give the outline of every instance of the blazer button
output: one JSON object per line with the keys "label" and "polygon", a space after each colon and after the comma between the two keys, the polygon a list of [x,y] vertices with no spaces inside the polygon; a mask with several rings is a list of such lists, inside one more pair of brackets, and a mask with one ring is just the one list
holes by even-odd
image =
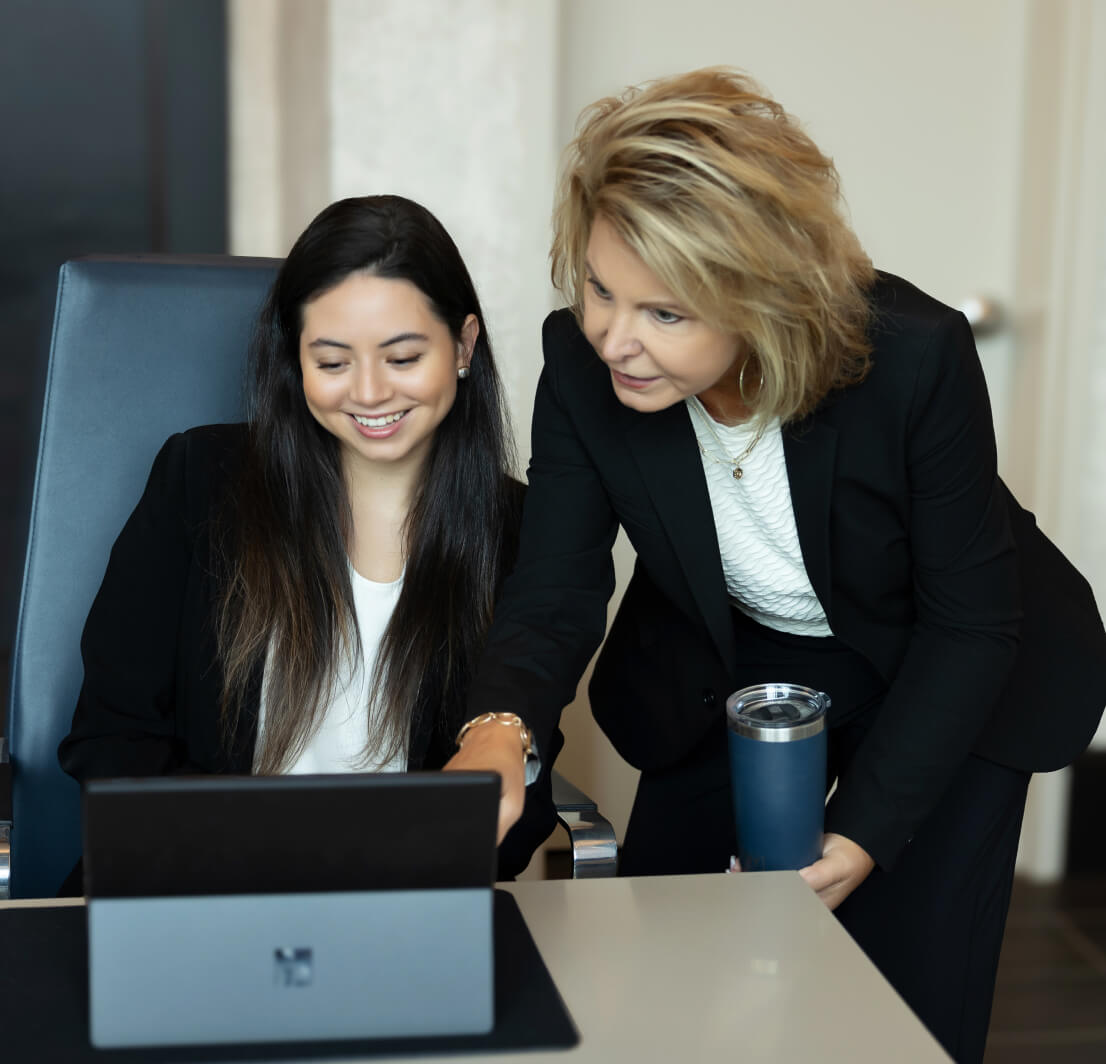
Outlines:
{"label": "blazer button", "polygon": [[717,704],[717,698],[714,690],[709,688],[704,688],[702,691],[702,702],[705,707],[712,708]]}

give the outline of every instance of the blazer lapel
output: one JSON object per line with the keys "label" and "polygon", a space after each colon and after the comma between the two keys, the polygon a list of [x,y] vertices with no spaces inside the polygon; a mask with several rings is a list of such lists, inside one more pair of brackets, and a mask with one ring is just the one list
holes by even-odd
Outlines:
{"label": "blazer lapel", "polygon": [[838,430],[824,423],[808,420],[794,428],[786,429],[783,434],[784,451],[801,553],[805,567],[813,588],[832,626],[831,575],[829,532],[829,518]]}
{"label": "blazer lapel", "polygon": [[734,632],[711,505],[693,430],[684,403],[678,403],[660,412],[643,415],[626,410],[631,422],[626,432],[630,448],[667,536],[672,543],[695,602],[705,621],[722,660],[728,664],[732,660]]}

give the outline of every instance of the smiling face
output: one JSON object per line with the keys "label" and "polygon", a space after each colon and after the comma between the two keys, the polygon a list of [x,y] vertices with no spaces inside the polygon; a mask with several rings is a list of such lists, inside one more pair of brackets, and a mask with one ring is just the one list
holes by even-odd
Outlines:
{"label": "smiling face", "polygon": [[733,410],[738,392],[739,340],[700,321],[676,299],[659,278],[622,239],[602,215],[597,215],[591,227],[586,258],[587,283],[583,303],[583,332],[610,371],[615,394],[624,405],[644,413],[660,411],[692,395],[698,395],[711,412]]}
{"label": "smiling face", "polygon": [[469,363],[479,327],[474,314],[465,319],[460,342],[453,337],[420,290],[409,281],[355,273],[303,306],[300,357],[305,402],[314,419],[340,441],[343,466],[348,473],[360,468],[396,463],[417,473],[428,455],[434,433],[453,405],[458,387],[458,370]]}

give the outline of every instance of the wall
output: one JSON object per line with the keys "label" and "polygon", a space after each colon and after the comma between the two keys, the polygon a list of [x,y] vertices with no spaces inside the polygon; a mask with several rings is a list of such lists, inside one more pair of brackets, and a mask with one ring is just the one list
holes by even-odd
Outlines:
{"label": "wall", "polygon": [[459,0],[446,4],[417,4],[396,0],[326,0],[308,5],[292,0],[231,0],[232,170],[232,247],[236,253],[282,255],[318,209],[340,197],[389,192],[413,197],[436,213],[458,244],[473,275],[505,380],[524,463],[532,397],[540,364],[538,325],[552,304],[551,289],[544,282],[555,157],[553,84],[556,32],[554,0]]}

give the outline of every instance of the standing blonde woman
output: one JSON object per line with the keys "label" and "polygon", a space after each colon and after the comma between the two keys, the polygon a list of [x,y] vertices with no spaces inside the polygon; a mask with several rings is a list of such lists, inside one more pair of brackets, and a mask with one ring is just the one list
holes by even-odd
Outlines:
{"label": "standing blonde woman", "polygon": [[[572,308],[551,314],[544,327],[545,366],[536,397],[531,465],[518,562],[504,589],[470,699],[469,710],[518,713],[543,749],[602,635],[614,581],[610,547],[620,525],[637,551],[636,569],[593,675],[590,704],[601,727],[641,778],[622,853],[623,874],[722,872],[735,849],[724,720],[725,696],[748,683],[787,680],[830,692],[830,799],[823,857],[801,873],[958,1061],[981,1058],[1029,773],[1068,763],[1089,741],[1106,700],[1106,639],[1089,587],[1016,503],[997,475],[993,428],[983,374],[965,318],[903,280],[875,270],[840,213],[836,169],[793,119],[744,76],[724,70],[704,70],[650,84],[587,109],[568,155],[554,214],[553,276]],[[518,773],[503,801],[508,821],[522,802]],[[455,761],[477,765],[467,748]]]}

